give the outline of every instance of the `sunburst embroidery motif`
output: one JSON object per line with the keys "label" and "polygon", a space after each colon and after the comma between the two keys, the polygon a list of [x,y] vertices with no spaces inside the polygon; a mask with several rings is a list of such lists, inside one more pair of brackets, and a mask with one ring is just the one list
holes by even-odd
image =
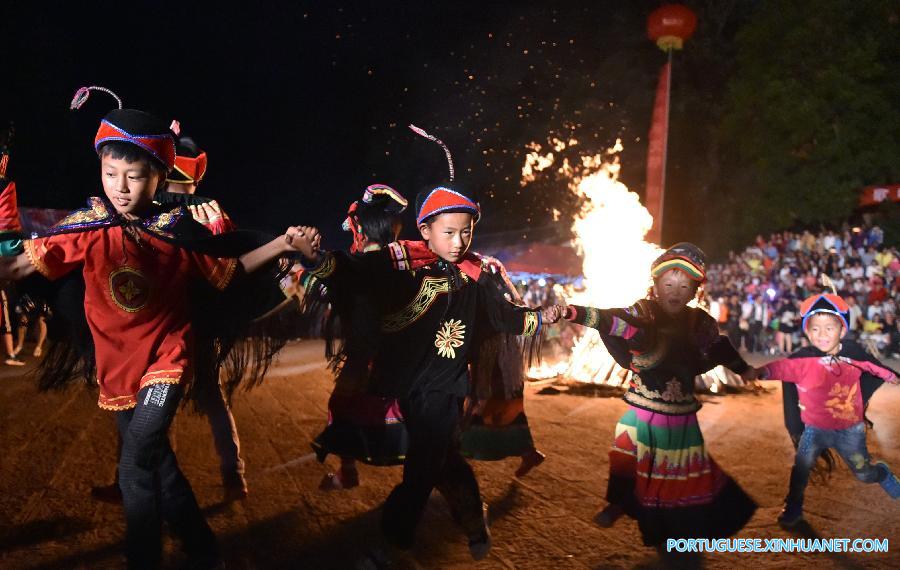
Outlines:
{"label": "sunburst embroidery motif", "polygon": [[464,344],[465,326],[460,320],[450,319],[444,323],[438,332],[435,342],[439,355],[445,357],[452,359],[456,356],[455,350]]}

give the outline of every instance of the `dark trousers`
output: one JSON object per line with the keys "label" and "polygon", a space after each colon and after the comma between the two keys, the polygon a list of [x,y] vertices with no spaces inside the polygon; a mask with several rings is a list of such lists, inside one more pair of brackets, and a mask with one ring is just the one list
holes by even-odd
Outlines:
{"label": "dark trousers", "polygon": [[175,415],[182,393],[181,386],[160,384],[146,387],[137,394],[137,405],[134,409],[117,413],[116,417],[122,444],[118,473],[126,521],[126,554],[129,568],[155,568],[160,565],[162,544],[161,524],[164,519],[173,533],[182,541],[184,550],[195,560],[216,558],[215,539],[201,512],[190,485],[180,470],[168,438],[168,429]]}
{"label": "dark trousers", "polygon": [[206,415],[210,426],[214,441],[215,447],[220,459],[220,469],[223,480],[227,483],[244,474],[245,469],[244,462],[240,455],[240,442],[235,421],[230,408],[219,384],[208,383],[196,387],[200,391],[197,395],[198,406],[202,413]]}
{"label": "dark trousers", "polygon": [[758,321],[750,321],[749,326],[749,342],[747,347],[750,352],[760,352],[766,349],[764,335],[763,337],[764,329],[762,323]]}
{"label": "dark trousers", "polygon": [[861,422],[849,428],[840,430],[821,429],[807,425],[800,439],[796,453],[795,462],[791,472],[789,491],[785,503],[802,507],[810,473],[822,451],[829,448],[834,449],[842,458],[857,478],[864,483],[879,483],[891,474],[885,465],[873,465],[867,450],[865,424]]}
{"label": "dark trousers", "polygon": [[414,542],[415,531],[433,489],[437,488],[447,501],[454,518],[463,528],[470,539],[478,539],[483,531],[482,504],[479,488],[472,469],[461,455],[459,447],[459,425],[463,399],[455,395],[438,392],[415,394],[400,401],[401,410],[404,416],[409,439],[409,445],[404,465],[402,482],[391,492],[384,506],[382,521],[382,531],[389,542],[400,548],[411,548]]}
{"label": "dark trousers", "polygon": [[[220,385],[198,386],[197,402],[200,410],[207,417],[213,437],[215,447],[220,459],[220,471],[224,483],[228,484],[242,477],[245,471],[245,464],[240,455],[240,442],[235,421]],[[120,435],[117,442],[117,456],[121,454],[122,443]],[[170,436],[173,449],[175,446],[174,431]],[[115,485],[119,480],[118,469],[115,476]]]}

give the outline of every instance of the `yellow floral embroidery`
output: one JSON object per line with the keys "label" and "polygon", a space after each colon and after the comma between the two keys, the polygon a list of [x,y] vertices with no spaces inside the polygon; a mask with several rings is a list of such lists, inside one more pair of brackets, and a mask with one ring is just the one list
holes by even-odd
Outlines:
{"label": "yellow floral embroidery", "polygon": [[842,385],[836,382],[829,392],[830,399],[825,402],[825,406],[835,419],[848,420],[854,420],[858,418],[855,405],[858,383],[850,385]]}
{"label": "yellow floral embroidery", "polygon": [[145,307],[150,299],[152,286],[146,276],[137,269],[127,266],[123,266],[111,272],[108,279],[110,292],[112,301],[121,309],[130,313],[136,313]]}
{"label": "yellow floral embroidery", "polygon": [[140,289],[136,286],[133,280],[128,280],[125,285],[119,287],[119,291],[124,295],[126,301],[130,301],[140,293]]}
{"label": "yellow floral embroidery", "polygon": [[460,320],[449,319],[449,321],[445,321],[442,327],[438,332],[435,342],[439,355],[452,359],[456,356],[455,349],[460,347],[464,344],[465,326]]}

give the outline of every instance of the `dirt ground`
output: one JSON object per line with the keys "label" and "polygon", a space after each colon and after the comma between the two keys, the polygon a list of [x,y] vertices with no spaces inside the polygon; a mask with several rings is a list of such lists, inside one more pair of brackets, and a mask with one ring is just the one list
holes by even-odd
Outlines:
{"label": "dirt ground", "polygon": [[[316,488],[327,467],[315,462],[308,443],[323,428],[331,379],[324,365],[322,343],[309,341],[289,346],[263,387],[237,396],[234,408],[251,494],[244,502],[223,505],[217,459],[205,418],[181,412],[174,427],[178,458],[222,546],[228,568],[346,568],[375,541],[380,503],[399,480],[400,468],[361,467],[362,487],[328,494]],[[601,505],[607,477],[607,455],[616,421],[626,407],[620,399],[562,392],[538,394],[536,387],[527,393],[527,409],[537,446],[547,454],[547,461],[521,481],[512,476],[518,460],[474,464],[485,500],[490,504],[494,546],[487,560],[474,564],[439,495],[433,496],[422,525],[414,560],[423,568],[651,568],[660,564],[656,551],[642,546],[636,523],[624,518],[612,529],[601,529],[590,521]],[[92,501],[89,487],[113,480],[115,443],[113,415],[97,408],[95,391],[80,387],[61,393],[39,394],[23,370],[0,366],[0,566],[6,568],[119,568],[124,524],[119,507]],[[775,525],[792,462],[792,448],[783,426],[778,386],[768,393],[707,397],[698,417],[711,454],[760,504],[757,513],[739,537],[889,538],[891,551],[880,554],[708,554],[702,561],[708,568],[779,567],[856,568],[900,567],[900,503],[890,500],[877,485],[862,485],[842,465],[828,485],[809,487],[806,514],[810,525],[792,536]],[[900,387],[886,386],[873,399],[869,414],[876,427],[869,435],[869,451],[900,470],[900,416]],[[183,560],[174,542],[166,545],[168,563],[176,566]]]}

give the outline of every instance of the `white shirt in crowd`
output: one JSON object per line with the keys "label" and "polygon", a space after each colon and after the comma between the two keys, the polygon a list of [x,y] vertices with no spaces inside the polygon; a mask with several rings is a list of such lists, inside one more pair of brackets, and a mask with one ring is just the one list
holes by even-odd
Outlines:
{"label": "white shirt in crowd", "polygon": [[876,303],[869,306],[867,312],[867,320],[873,320],[876,314],[877,315],[883,316],[883,307],[880,303]]}
{"label": "white shirt in crowd", "polygon": [[721,304],[716,300],[710,301],[709,314],[718,322],[721,315]]}
{"label": "white shirt in crowd", "polygon": [[768,325],[768,308],[766,303],[754,303],[753,306],[752,318],[751,321],[761,323],[764,327]]}
{"label": "white shirt in crowd", "polygon": [[850,330],[854,331],[859,329],[858,320],[862,315],[862,310],[858,304],[855,304],[849,308],[849,314]]}
{"label": "white shirt in crowd", "polygon": [[864,270],[860,265],[855,265],[844,270],[850,278],[854,279],[861,279],[864,275]]}
{"label": "white shirt in crowd", "polygon": [[747,300],[742,303],[741,308],[741,319],[749,321],[751,315],[753,310],[753,302]]}

